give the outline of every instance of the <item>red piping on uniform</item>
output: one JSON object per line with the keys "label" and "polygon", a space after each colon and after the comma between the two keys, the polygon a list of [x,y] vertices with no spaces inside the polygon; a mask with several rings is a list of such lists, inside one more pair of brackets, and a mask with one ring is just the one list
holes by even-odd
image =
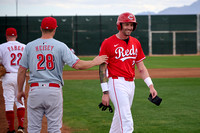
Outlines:
{"label": "red piping on uniform", "polygon": [[119,113],[120,120],[122,132],[123,133],[123,129],[121,115],[119,105],[117,97],[115,88],[114,79],[113,80],[113,85],[116,99],[117,103],[117,105]]}
{"label": "red piping on uniform", "polygon": [[135,62],[138,63],[144,60],[145,59],[147,58],[145,57],[137,61]]}
{"label": "red piping on uniform", "polygon": [[81,60],[79,58],[72,66],[72,68],[74,68],[76,64]]}

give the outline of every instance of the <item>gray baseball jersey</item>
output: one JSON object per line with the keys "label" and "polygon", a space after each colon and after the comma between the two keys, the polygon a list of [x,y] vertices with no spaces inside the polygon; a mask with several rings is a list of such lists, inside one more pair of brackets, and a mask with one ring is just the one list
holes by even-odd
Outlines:
{"label": "gray baseball jersey", "polygon": [[51,82],[64,84],[62,77],[62,73],[64,65],[66,64],[70,66],[71,67],[73,67],[79,59],[76,55],[71,52],[67,45],[55,39],[43,39],[39,38],[27,44],[23,53],[20,63],[21,66],[30,70],[30,78],[29,83],[42,82]]}

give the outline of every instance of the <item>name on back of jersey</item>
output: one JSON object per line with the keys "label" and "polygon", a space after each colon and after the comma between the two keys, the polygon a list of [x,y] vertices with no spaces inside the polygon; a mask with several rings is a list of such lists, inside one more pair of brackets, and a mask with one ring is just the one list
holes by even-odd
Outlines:
{"label": "name on back of jersey", "polygon": [[52,52],[52,50],[54,47],[55,46],[47,45],[40,45],[35,47],[36,51],[47,51],[51,50]]}
{"label": "name on back of jersey", "polygon": [[13,45],[15,46],[10,46],[6,48],[11,52],[12,51],[23,51],[24,49],[24,47],[22,46]]}

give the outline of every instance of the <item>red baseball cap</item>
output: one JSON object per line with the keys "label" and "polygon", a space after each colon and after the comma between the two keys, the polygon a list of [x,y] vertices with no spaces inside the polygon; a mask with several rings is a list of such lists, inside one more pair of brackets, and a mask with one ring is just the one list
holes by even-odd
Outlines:
{"label": "red baseball cap", "polygon": [[44,29],[55,29],[57,26],[58,28],[57,24],[57,20],[55,18],[51,17],[46,17],[42,20],[41,24],[41,28]]}
{"label": "red baseball cap", "polygon": [[7,28],[6,31],[6,36],[17,36],[17,32],[16,29],[11,27],[12,28]]}

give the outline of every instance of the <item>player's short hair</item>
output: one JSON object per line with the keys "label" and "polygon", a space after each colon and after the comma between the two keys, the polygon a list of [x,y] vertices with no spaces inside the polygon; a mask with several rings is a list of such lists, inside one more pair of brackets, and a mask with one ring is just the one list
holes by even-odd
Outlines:
{"label": "player's short hair", "polygon": [[42,29],[42,32],[45,33],[50,33],[54,31],[56,29]]}

